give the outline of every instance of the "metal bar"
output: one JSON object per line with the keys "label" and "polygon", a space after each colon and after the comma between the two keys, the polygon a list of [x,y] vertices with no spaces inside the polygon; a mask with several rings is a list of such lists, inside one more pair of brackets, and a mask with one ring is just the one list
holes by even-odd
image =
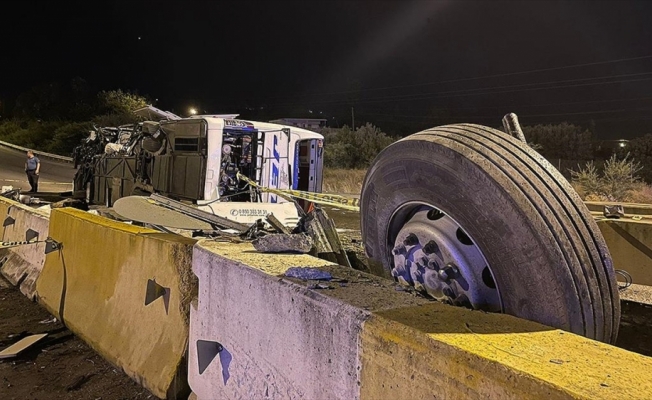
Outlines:
{"label": "metal bar", "polygon": [[196,208],[168,198],[157,194],[153,194],[149,197],[158,203],[175,210],[198,219],[221,227],[234,229],[240,232],[246,231],[249,227],[249,226],[229,220],[223,217],[200,210]]}
{"label": "metal bar", "polygon": [[520,126],[517,116],[513,113],[509,113],[503,117],[502,123],[504,128],[507,133],[520,140],[527,145],[527,142]]}

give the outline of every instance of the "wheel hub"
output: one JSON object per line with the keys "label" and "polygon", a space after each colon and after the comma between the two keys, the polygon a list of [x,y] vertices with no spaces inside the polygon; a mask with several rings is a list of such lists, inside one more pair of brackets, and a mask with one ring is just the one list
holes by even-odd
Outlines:
{"label": "wheel hub", "polygon": [[462,228],[450,217],[437,209],[427,206],[419,206],[410,218],[402,227],[397,235],[393,250],[394,266],[391,272],[393,277],[403,284],[410,285],[438,300],[451,304],[494,312],[500,312],[502,308],[499,294],[487,262],[480,250]]}

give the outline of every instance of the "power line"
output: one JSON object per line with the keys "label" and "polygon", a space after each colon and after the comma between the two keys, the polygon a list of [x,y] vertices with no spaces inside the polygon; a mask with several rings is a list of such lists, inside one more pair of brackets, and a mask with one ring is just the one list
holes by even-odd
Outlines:
{"label": "power line", "polygon": [[[469,91],[468,89],[459,91],[439,92],[424,93],[415,95],[402,95],[363,99],[355,101],[354,104],[381,102],[392,100],[393,101],[410,101],[427,99],[431,98],[435,99],[446,98],[472,96],[477,96],[493,94],[512,93],[542,90],[547,90],[579,87],[625,83],[631,83],[651,80],[652,78],[643,78],[639,79],[619,80],[601,82],[592,82],[577,84],[565,84],[553,86],[503,90],[493,91],[501,87],[490,88],[478,88],[476,93],[464,93]],[[314,101],[310,103],[311,105],[320,104],[330,104],[334,105],[343,104],[351,104],[351,101],[333,100],[327,101]],[[290,103],[278,104],[274,107],[294,106],[304,103]],[[621,76],[617,75],[615,76],[610,76],[591,78],[592,80],[603,79],[616,78]],[[549,82],[542,82],[538,85],[551,84],[563,81],[551,81]],[[632,75],[650,75],[652,72],[647,72],[638,74],[629,74]],[[584,81],[588,78],[565,81],[569,83],[573,81]],[[505,86],[505,88],[513,87],[515,88],[522,85]],[[536,84],[527,84],[531,86]],[[482,89],[486,91],[479,91]]]}
{"label": "power line", "polygon": [[[583,101],[566,102],[544,103],[533,104],[503,105],[481,106],[452,107],[445,107],[441,109],[447,111],[452,110],[479,109],[500,109],[523,108],[543,107],[552,106],[574,105],[579,104],[587,104],[608,103],[632,101],[645,101],[652,100],[652,97],[638,97],[634,98],[610,99]],[[387,112],[384,112],[383,115],[387,115]]]}
{"label": "power line", "polygon": [[[618,59],[562,66],[536,69],[521,71],[472,77],[445,80],[415,84],[390,86],[343,91],[321,93],[317,92],[292,96],[295,97],[324,96],[330,95],[358,93],[364,91],[374,91],[418,87],[428,86],[451,83],[465,82],[483,79],[488,79],[528,74],[569,69],[591,66],[611,64],[632,61],[647,59],[651,59],[652,55],[643,56]],[[278,96],[267,98],[267,100],[277,99],[284,97]]]}
{"label": "power line", "polygon": [[[519,117],[545,117],[560,116],[581,115],[602,114],[622,112],[645,111],[652,111],[652,107],[647,107],[645,108],[623,109],[597,110],[587,111],[580,112],[560,113],[534,114],[519,114]],[[362,115],[374,115],[398,117],[402,118],[425,119],[438,119],[442,118],[432,115],[405,115],[386,113],[380,113],[358,112]],[[495,114],[491,116],[487,115],[465,115],[464,118],[495,118]],[[451,117],[442,117],[446,119]]]}
{"label": "power line", "polygon": [[[594,122],[635,121],[651,120],[652,116],[624,116],[622,117],[597,118],[583,119],[570,119],[565,122],[589,122],[596,121]],[[462,117],[451,117],[447,118],[448,122],[445,123],[464,123],[475,122],[469,120],[494,120],[496,125],[500,125],[501,118],[498,116],[479,116],[471,117],[466,116]],[[371,118],[366,118],[367,122],[381,122],[396,123],[411,125],[428,125],[430,121],[399,121],[383,118],[375,118],[371,121]],[[520,121],[523,122],[527,122],[527,125],[532,125],[551,122],[547,120],[540,119],[536,120]],[[528,118],[524,115],[519,115],[519,118]],[[363,116],[368,115],[364,113],[358,113]]]}
{"label": "power line", "polygon": [[586,78],[580,78],[567,80],[563,80],[543,82],[512,85],[506,85],[490,87],[470,89],[464,89],[439,92],[434,92],[410,95],[389,96],[385,98],[390,98],[394,97],[399,98],[408,98],[433,94],[453,94],[458,93],[487,91],[499,89],[507,89],[525,87],[529,87],[550,84],[558,84],[582,82],[605,79],[626,78],[638,76],[652,75],[652,72],[645,72],[641,73],[616,75],[610,75],[598,77]]}

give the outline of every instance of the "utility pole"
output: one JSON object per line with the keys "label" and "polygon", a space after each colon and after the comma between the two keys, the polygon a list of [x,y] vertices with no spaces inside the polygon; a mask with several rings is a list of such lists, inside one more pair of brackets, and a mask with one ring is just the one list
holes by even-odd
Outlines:
{"label": "utility pole", "polygon": [[351,107],[352,117],[352,130],[355,131],[355,126],[354,111],[354,107]]}

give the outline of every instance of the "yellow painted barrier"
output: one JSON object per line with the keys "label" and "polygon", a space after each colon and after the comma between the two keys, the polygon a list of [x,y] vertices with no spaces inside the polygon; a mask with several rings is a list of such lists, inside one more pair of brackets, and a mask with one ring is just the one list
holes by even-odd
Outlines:
{"label": "yellow painted barrier", "polygon": [[[194,248],[193,270],[199,277],[199,296],[197,306],[192,308],[189,353],[189,382],[198,399],[242,398],[458,399],[652,399],[652,358],[508,315],[492,314],[436,303],[395,289],[394,282],[339,266],[329,265],[306,256],[259,254],[248,244],[232,244],[201,241]],[[310,282],[282,277],[289,267],[313,266],[329,272],[342,283],[330,282],[327,289],[311,289]]]}
{"label": "yellow painted barrier", "polygon": [[612,257],[615,268],[626,271],[631,275],[633,283],[644,285],[652,285],[652,220],[648,219],[643,219],[639,221],[629,219],[605,220],[598,221],[598,225],[605,239],[607,246]]}
{"label": "yellow painted barrier", "polygon": [[652,384],[648,376],[652,371],[652,358],[627,351],[576,335],[505,315],[484,313],[437,304],[403,308],[378,312],[365,323],[361,336],[362,356],[361,399],[398,398],[421,399],[431,398],[526,399],[648,399],[652,397]]}
{"label": "yellow painted barrier", "polygon": [[197,285],[190,270],[193,240],[174,235],[164,234],[99,217],[74,209],[56,209],[51,212],[50,237],[63,245],[61,249],[47,255],[45,265],[36,285],[38,301],[70,329],[108,360],[119,367],[158,397],[174,397],[187,392],[185,355],[187,350],[189,305]]}
{"label": "yellow painted barrier", "polygon": [[8,213],[8,211],[11,206],[21,204],[15,201],[4,197],[0,197],[0,218],[3,222]]}
{"label": "yellow painted barrier", "polygon": [[4,221],[7,216],[12,217],[12,221],[2,228],[1,242],[7,242],[12,243],[30,241],[39,241],[40,243],[10,247],[0,248],[0,271],[5,278],[20,289],[23,294],[32,300],[35,293],[35,283],[43,267],[45,259],[45,245],[44,240],[48,237],[49,219],[46,213],[8,199],[0,198],[0,220]]}

